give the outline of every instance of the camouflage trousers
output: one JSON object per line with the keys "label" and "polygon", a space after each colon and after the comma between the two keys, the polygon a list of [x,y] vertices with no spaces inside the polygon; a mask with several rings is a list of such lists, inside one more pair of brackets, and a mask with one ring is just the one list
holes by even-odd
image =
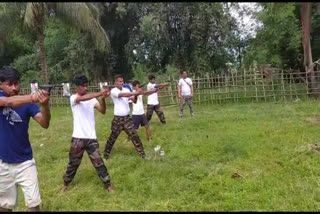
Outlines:
{"label": "camouflage trousers", "polygon": [[192,97],[190,96],[184,96],[183,94],[181,101],[179,105],[180,112],[180,116],[184,115],[183,114],[184,107],[187,102],[188,105],[190,110],[190,114],[193,115],[194,109],[193,111]]}
{"label": "camouflage trousers", "polygon": [[96,139],[86,139],[72,138],[71,143],[71,145],[69,153],[69,161],[66,172],[65,173],[63,177],[64,183],[66,185],[67,185],[72,181],[81,162],[83,155],[84,151],[86,150],[93,165],[94,166],[99,177],[106,186],[110,186],[110,180],[109,175],[107,169],[99,152],[99,145]]}
{"label": "camouflage trousers", "polygon": [[141,157],[144,158],[145,154],[142,142],[137,133],[136,129],[134,129],[133,119],[129,116],[114,116],[114,117],[111,124],[111,131],[112,131],[106,143],[105,149],[104,152],[104,156],[107,160],[110,155],[113,146],[116,140],[120,134],[123,129],[127,134],[135,147],[135,148]]}
{"label": "camouflage trousers", "polygon": [[164,114],[162,108],[161,109],[160,104],[156,105],[147,105],[147,111],[146,116],[148,121],[150,122],[151,119],[153,114],[153,111],[155,111],[158,116],[159,119],[161,123],[166,124],[166,122]]}

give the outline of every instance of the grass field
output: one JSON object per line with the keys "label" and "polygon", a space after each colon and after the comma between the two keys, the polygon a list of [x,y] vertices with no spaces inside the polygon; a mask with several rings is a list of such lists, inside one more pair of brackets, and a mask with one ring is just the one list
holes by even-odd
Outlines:
{"label": "grass field", "polygon": [[[42,201],[41,209],[47,211],[244,211],[320,211],[320,191],[319,148],[313,145],[319,145],[319,130],[320,124],[319,101],[300,101],[287,103],[258,103],[214,105],[195,105],[196,117],[191,119],[187,110],[184,119],[178,119],[178,111],[176,107],[164,108],[168,125],[161,125],[157,117],[153,116],[151,126],[153,137],[152,142],[147,142],[144,129],[140,129],[139,133],[150,160],[144,160],[140,158],[131,143],[125,142],[126,136],[123,132],[115,144],[111,154],[111,158],[105,161],[116,191],[115,195],[110,195],[103,187],[87,155],[85,155],[69,191],[62,193],[58,192],[63,183],[62,178],[67,165],[72,128],[72,115],[69,108],[53,108],[51,125],[48,130],[42,129],[32,120],[29,133],[37,165]],[[101,153],[109,135],[113,109],[109,108],[106,115],[96,114],[96,127]],[[165,152],[164,158],[155,155],[153,148],[157,145],[161,145]],[[21,211],[25,210],[23,195],[19,189],[19,202],[16,210]]]}

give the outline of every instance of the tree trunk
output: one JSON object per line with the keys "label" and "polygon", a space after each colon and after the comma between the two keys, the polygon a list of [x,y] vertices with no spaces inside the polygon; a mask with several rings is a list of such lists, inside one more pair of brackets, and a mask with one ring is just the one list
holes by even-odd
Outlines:
{"label": "tree trunk", "polygon": [[47,64],[46,59],[46,52],[44,42],[44,36],[43,32],[38,32],[37,35],[38,43],[40,51],[40,60],[43,73],[43,79],[46,85],[47,84],[49,83],[48,72]]}
{"label": "tree trunk", "polygon": [[316,94],[315,93],[317,88],[317,84],[315,76],[313,63],[312,58],[311,46],[310,39],[311,23],[312,7],[312,3],[302,2],[304,3],[300,3],[301,24],[302,26],[302,42],[304,53],[304,63],[305,71],[310,78],[311,84],[309,84],[309,89],[308,89],[311,94],[312,97],[317,97],[320,95]]}

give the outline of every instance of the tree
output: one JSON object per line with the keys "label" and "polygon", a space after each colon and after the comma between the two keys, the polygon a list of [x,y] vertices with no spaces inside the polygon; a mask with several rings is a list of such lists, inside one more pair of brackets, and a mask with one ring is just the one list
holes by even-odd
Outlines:
{"label": "tree", "polygon": [[44,34],[45,22],[47,15],[52,16],[58,15],[57,17],[61,18],[74,25],[82,29],[90,32],[93,39],[94,39],[97,49],[103,51],[109,49],[109,42],[107,34],[101,26],[99,22],[100,15],[98,8],[94,4],[88,3],[54,3],[34,2],[32,3],[27,3],[26,9],[24,17],[25,24],[36,32],[40,53],[40,59],[43,72],[43,78],[45,83],[49,83],[48,75],[48,71],[46,57],[46,52],[44,42]]}
{"label": "tree", "polygon": [[303,64],[305,68],[305,72],[310,76],[311,84],[309,90],[311,92],[311,96],[318,97],[319,97],[320,94],[315,94],[317,87],[317,82],[314,71],[314,64],[312,58],[312,53],[310,37],[311,28],[312,12],[312,3],[302,2],[300,5],[301,22],[302,30],[302,42],[304,55],[304,59]]}

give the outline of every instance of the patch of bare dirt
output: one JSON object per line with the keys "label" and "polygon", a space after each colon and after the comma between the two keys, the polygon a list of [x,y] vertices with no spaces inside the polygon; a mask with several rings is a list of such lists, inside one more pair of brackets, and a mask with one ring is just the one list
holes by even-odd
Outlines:
{"label": "patch of bare dirt", "polygon": [[316,116],[318,117],[310,117],[306,118],[306,121],[310,122],[314,124],[320,124],[320,116]]}

